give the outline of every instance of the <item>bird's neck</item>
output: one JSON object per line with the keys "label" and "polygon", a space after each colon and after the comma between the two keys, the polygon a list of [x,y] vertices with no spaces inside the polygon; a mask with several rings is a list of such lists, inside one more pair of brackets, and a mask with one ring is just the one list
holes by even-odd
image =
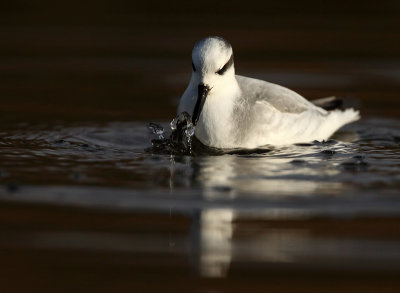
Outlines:
{"label": "bird's neck", "polygon": [[240,89],[235,77],[229,82],[229,86],[214,87],[207,99],[205,103],[198,123],[196,127],[196,135],[204,144],[224,148],[228,147],[232,138],[230,137],[232,132],[233,111],[236,99],[240,97]]}

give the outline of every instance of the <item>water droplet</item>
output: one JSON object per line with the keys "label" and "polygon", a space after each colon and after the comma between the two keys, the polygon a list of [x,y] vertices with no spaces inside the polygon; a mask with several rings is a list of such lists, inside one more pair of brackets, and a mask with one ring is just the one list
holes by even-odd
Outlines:
{"label": "water droplet", "polygon": [[180,117],[176,117],[171,121],[170,126],[172,131],[175,131],[177,129],[177,125],[178,119]]}
{"label": "water droplet", "polygon": [[150,122],[148,126],[149,128],[152,132],[154,134],[158,135],[159,139],[164,139],[164,135],[163,137],[164,132],[164,128],[161,126],[155,123]]}

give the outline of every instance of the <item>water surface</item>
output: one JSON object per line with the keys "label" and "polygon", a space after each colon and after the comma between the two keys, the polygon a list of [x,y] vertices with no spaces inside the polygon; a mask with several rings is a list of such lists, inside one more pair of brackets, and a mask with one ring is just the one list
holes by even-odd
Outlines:
{"label": "water surface", "polygon": [[[251,233],[252,229],[237,230],[241,222],[260,223],[264,221],[302,221],[317,218],[341,220],[360,218],[398,218],[400,211],[400,146],[400,124],[397,119],[364,119],[341,130],[329,141],[278,147],[267,146],[259,149],[218,154],[178,155],[162,154],[152,151],[151,140],[155,138],[145,122],[116,122],[100,124],[39,126],[19,125],[12,131],[2,130],[1,135],[1,180],[4,184],[0,192],[0,200],[11,203],[28,203],[123,212],[157,213],[167,217],[182,216],[190,222],[189,233],[176,239],[156,234],[152,237],[115,233],[71,231],[31,231],[23,234],[24,242],[17,245],[36,249],[89,250],[123,251],[184,254],[190,262],[192,270],[203,276],[220,277],[226,276],[232,263],[240,261],[270,263],[305,263],[325,267],[343,266],[349,269],[361,268],[366,261],[368,268],[399,268],[400,248],[397,236],[390,240],[350,236],[316,239],[301,229],[287,230],[258,228],[262,233],[251,239],[238,237],[242,233]],[[7,242],[15,243],[17,235],[12,234],[7,236]]]}

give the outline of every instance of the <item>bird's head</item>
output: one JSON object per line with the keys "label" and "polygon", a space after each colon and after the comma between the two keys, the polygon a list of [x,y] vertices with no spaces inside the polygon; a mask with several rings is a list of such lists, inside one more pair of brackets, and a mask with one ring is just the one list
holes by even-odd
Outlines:
{"label": "bird's head", "polygon": [[191,81],[197,89],[198,95],[192,117],[193,124],[196,125],[206,100],[210,96],[227,86],[235,77],[233,54],[232,46],[227,41],[220,37],[213,36],[201,40],[195,44],[192,53],[192,76]]}

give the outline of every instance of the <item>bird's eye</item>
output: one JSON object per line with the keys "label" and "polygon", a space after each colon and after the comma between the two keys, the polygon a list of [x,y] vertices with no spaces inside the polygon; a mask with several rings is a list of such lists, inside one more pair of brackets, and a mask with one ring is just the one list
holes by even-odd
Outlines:
{"label": "bird's eye", "polygon": [[193,62],[192,63],[192,68],[195,73],[196,71],[196,69]]}
{"label": "bird's eye", "polygon": [[232,66],[233,62],[233,53],[230,58],[226,64],[219,70],[216,73],[220,75],[222,75]]}
{"label": "bird's eye", "polygon": [[226,72],[228,63],[226,63],[221,69],[216,72],[217,74],[222,75]]}

